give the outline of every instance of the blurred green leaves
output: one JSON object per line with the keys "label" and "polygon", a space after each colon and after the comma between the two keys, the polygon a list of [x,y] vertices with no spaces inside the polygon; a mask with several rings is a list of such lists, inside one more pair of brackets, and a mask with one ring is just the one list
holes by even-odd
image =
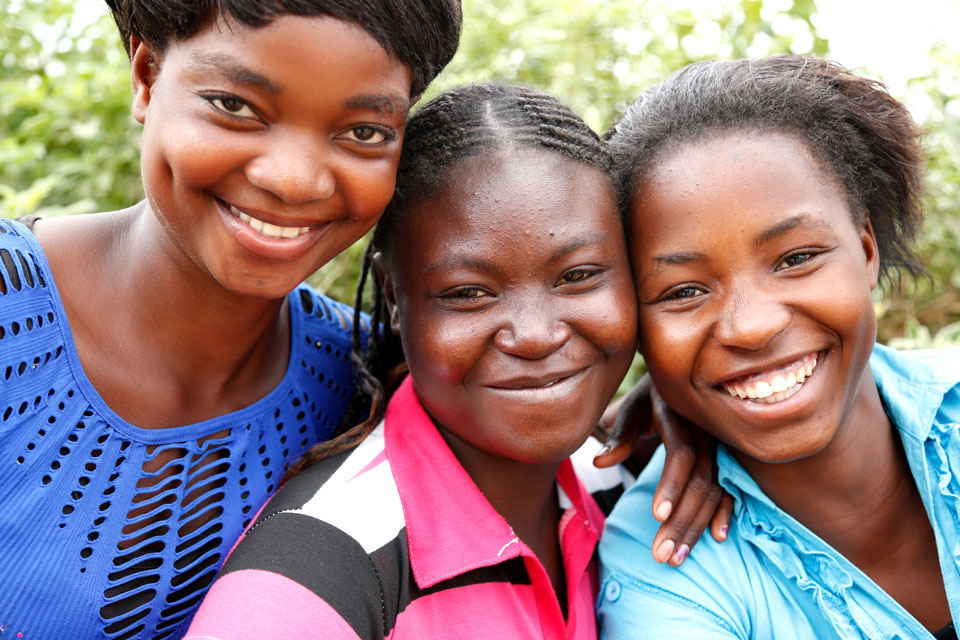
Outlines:
{"label": "blurred green leaves", "polygon": [[[704,58],[756,57],[784,52],[828,54],[828,43],[818,33],[812,19],[816,12],[815,0],[736,0],[697,3],[696,10],[668,0],[464,0],[465,30],[457,57],[429,90],[424,100],[451,86],[469,81],[497,80],[528,85],[555,94],[576,110],[598,131],[604,131],[629,100],[682,65]],[[138,166],[140,129],[131,116],[128,62],[104,3],[88,0],[0,0],[0,216],[55,215],[118,209],[142,199]],[[905,285],[904,294],[877,295],[880,340],[903,346],[922,346],[960,342],[960,180],[960,54],[940,49],[934,53],[939,64],[931,75],[912,80],[906,103],[923,106],[928,130],[930,207],[928,221],[918,246],[933,281]],[[363,243],[358,243],[310,279],[316,287],[342,300],[353,301]]]}

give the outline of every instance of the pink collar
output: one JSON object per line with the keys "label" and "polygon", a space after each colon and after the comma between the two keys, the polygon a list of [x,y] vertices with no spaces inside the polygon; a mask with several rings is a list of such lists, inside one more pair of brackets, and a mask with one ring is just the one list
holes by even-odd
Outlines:
{"label": "pink collar", "polygon": [[[413,388],[412,379],[408,376],[391,399],[385,418],[385,450],[397,485],[405,519],[411,566],[418,586],[423,589],[476,568],[491,566],[521,555],[533,557],[532,553],[514,534],[507,522],[489,503],[453,454],[420,403]],[[585,518],[585,527],[595,545],[603,526],[603,515],[577,477],[569,460],[563,460],[557,474],[558,485],[574,506],[570,509]],[[587,558],[576,563],[585,567]],[[560,526],[568,519],[565,513]]]}

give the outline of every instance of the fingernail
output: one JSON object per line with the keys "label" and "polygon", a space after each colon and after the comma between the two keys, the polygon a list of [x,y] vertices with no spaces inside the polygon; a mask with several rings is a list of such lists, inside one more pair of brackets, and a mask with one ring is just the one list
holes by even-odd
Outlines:
{"label": "fingernail", "polygon": [[728,531],[729,529],[727,525],[723,525],[720,529],[720,534],[723,539],[727,539]]}
{"label": "fingernail", "polygon": [[660,544],[657,549],[657,561],[662,563],[667,561],[670,557],[675,547],[675,543],[673,540],[667,539]]}
{"label": "fingernail", "polygon": [[658,520],[662,522],[666,520],[669,516],[672,511],[672,502],[668,500],[665,500],[660,502],[656,509],[655,515]]}
{"label": "fingernail", "polygon": [[611,448],[609,444],[604,444],[595,456],[595,458],[598,457],[602,456],[609,452]]}
{"label": "fingernail", "polygon": [[673,560],[673,564],[677,566],[683,562],[688,555],[690,550],[689,546],[685,544],[681,544],[674,554],[672,560]]}

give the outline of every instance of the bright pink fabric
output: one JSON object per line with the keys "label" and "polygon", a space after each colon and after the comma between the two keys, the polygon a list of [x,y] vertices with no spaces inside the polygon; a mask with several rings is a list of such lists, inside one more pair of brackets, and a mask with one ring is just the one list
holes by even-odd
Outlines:
{"label": "bright pink fabric", "polygon": [[304,586],[290,579],[272,572],[257,570],[242,570],[224,575],[215,582],[193,620],[184,640],[241,640],[245,639],[272,640],[319,637],[331,640],[358,640],[356,633],[329,605]]}
{"label": "bright pink fabric", "polygon": [[[590,563],[605,520],[599,508],[577,478],[569,459],[561,463],[556,480],[573,504],[560,521],[559,533],[567,580],[569,619],[566,623],[545,569],[529,548],[517,539],[506,520],[492,507],[454,456],[416,397],[409,375],[392,398],[387,410],[385,430],[386,452],[399,492],[405,520],[412,571],[419,587],[424,589],[475,568],[490,566],[522,555],[533,585],[529,587],[500,583],[460,588],[462,601],[457,604],[458,615],[473,616],[475,623],[489,633],[486,637],[511,638],[596,639],[594,602],[597,591],[596,567]],[[450,633],[444,625],[426,630],[416,612],[435,608],[427,602],[441,594],[418,599],[398,616],[394,639],[409,625],[421,629],[422,637],[444,637],[430,633]],[[494,612],[508,627],[500,634],[491,633],[485,626]],[[532,596],[522,603],[517,593],[529,590]],[[518,630],[532,628],[540,630],[533,635]]]}

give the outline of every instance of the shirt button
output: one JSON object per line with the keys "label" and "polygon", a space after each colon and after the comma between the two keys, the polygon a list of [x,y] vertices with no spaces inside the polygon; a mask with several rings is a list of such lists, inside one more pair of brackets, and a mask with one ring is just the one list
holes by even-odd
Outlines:
{"label": "shirt button", "polygon": [[608,601],[615,602],[619,599],[622,590],[621,585],[618,581],[611,579],[607,584],[605,588],[605,596]]}

